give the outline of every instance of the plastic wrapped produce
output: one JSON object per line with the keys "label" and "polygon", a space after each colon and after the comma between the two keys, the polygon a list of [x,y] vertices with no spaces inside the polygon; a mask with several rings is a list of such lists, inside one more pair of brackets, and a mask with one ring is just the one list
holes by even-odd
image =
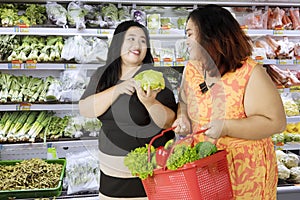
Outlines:
{"label": "plastic wrapped produce", "polygon": [[290,170],[290,176],[289,181],[291,181],[295,183],[300,183],[300,167],[298,166],[296,167],[292,167]]}
{"label": "plastic wrapped produce", "polygon": [[78,2],[70,2],[68,5],[68,13],[67,17],[69,25],[70,25],[77,28],[75,29],[81,30],[86,28],[85,24],[85,20],[84,17],[86,13],[86,12],[83,6]]}
{"label": "plastic wrapped produce", "polygon": [[146,13],[144,11],[140,10],[138,10],[132,9],[131,14],[131,18],[136,21],[144,25],[146,25]]}
{"label": "plastic wrapped produce", "polygon": [[287,156],[282,159],[282,163],[288,168],[290,168],[298,166],[299,161],[299,157],[296,154],[292,153],[288,153]]}
{"label": "plastic wrapped produce", "polygon": [[290,171],[283,163],[279,162],[277,162],[278,166],[278,178],[284,180],[288,179],[290,176]]}
{"label": "plastic wrapped produce", "polygon": [[92,151],[85,151],[75,154],[67,154],[66,159],[67,159],[66,174],[66,180],[68,184],[68,187],[67,194],[73,194],[81,192],[86,192],[97,191],[99,188],[99,181],[100,173],[98,157],[96,152]]}
{"label": "plastic wrapped produce", "polygon": [[276,157],[279,162],[280,162],[284,161],[282,160],[286,158],[284,157],[288,157],[286,156],[288,155],[281,150],[276,150],[275,153],[276,153]]}
{"label": "plastic wrapped produce", "polygon": [[55,2],[48,2],[46,5],[46,10],[48,17],[51,21],[53,23],[59,26],[65,26],[67,23],[67,11],[62,5],[58,4]]}

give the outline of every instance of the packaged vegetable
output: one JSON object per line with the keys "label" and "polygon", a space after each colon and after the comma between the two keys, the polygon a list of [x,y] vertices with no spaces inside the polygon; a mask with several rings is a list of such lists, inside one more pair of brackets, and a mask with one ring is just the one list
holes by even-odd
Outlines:
{"label": "packaged vegetable", "polygon": [[85,192],[98,191],[99,187],[100,177],[100,170],[99,165],[98,154],[94,151],[82,151],[84,152],[74,153],[68,153],[66,156],[67,163],[66,170],[66,177],[65,181],[66,181],[68,185],[67,194],[73,194],[81,192]]}
{"label": "packaged vegetable", "polygon": [[46,11],[48,16],[48,20],[49,18],[51,22],[59,26],[65,26],[67,23],[67,11],[62,5],[58,4],[55,2],[47,2],[46,7]]}

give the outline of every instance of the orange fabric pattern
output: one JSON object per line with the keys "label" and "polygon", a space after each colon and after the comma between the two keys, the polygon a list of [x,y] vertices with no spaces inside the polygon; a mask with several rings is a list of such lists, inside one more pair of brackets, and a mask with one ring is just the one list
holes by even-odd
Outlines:
{"label": "orange fabric pattern", "polygon": [[[192,61],[188,63],[183,74],[182,91],[186,98],[186,102],[188,106],[188,114],[192,122],[192,126],[193,132],[198,131],[203,125],[208,123],[213,119],[238,119],[246,117],[243,105],[245,89],[253,69],[256,65],[256,62],[249,58],[242,66],[234,72],[228,73],[221,77],[216,84],[205,93],[202,94],[199,84],[204,81],[203,71],[197,61]],[[275,200],[277,188],[277,166],[276,157],[273,144],[271,138],[267,138],[262,140],[249,140],[227,137],[223,137],[215,141],[218,149],[226,149],[228,153],[227,157],[235,199]],[[197,140],[207,140],[202,134]]]}

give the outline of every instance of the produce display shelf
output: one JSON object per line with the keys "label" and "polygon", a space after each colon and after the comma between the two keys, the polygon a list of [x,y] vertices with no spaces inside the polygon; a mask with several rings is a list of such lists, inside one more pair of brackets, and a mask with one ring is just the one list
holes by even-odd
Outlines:
{"label": "produce display shelf", "polygon": [[299,200],[300,192],[300,186],[298,185],[294,185],[296,186],[289,186],[277,187],[277,200]]}
{"label": "produce display shelf", "polygon": [[10,63],[0,63],[0,70],[60,70],[79,69],[89,69],[93,70],[98,68],[104,66],[104,63],[90,64],[67,63],[16,63],[18,64]]}
{"label": "produce display shelf", "polygon": [[[174,1],[168,0],[146,0],[142,1],[138,0],[101,0],[100,2],[103,3],[126,4],[151,5],[157,5],[155,6],[162,5],[196,5],[217,4],[223,6],[286,6],[287,4],[291,6],[300,6],[300,2],[297,0],[288,0],[284,2],[281,0],[282,1],[270,0],[261,0],[247,1],[249,0],[235,1],[226,0],[218,1],[206,1],[202,0],[198,1],[192,0],[172,0]],[[65,3],[70,1],[64,0],[26,0],[26,2],[32,2],[36,3],[49,2],[54,1],[60,3]],[[82,0],[82,2],[93,3],[99,3],[99,1],[100,0]],[[24,0],[14,0],[14,2],[24,2]],[[2,2],[11,2],[11,0],[2,0]]]}
{"label": "produce display shelf", "polygon": [[250,36],[263,36],[267,35],[274,36],[284,36],[295,37],[299,37],[300,34],[300,30],[280,30],[282,29],[276,30],[256,29],[243,29],[247,35],[248,34]]}
{"label": "produce display shelf", "polygon": [[3,111],[32,111],[34,110],[38,111],[42,110],[53,111],[78,111],[79,109],[78,105],[77,103],[71,104],[36,104],[18,103],[16,104],[0,104],[0,110]]}
{"label": "produce display shelf", "polygon": [[[106,39],[112,34],[113,30],[114,29],[88,29],[78,30],[75,28],[71,28],[51,27],[37,27],[39,28],[31,27],[21,27],[17,26],[15,27],[0,27],[0,31],[2,34],[21,35],[34,35],[47,36],[51,35],[60,36],[72,36],[76,35],[89,36],[96,36],[101,38]],[[55,28],[55,31],[52,30]]]}

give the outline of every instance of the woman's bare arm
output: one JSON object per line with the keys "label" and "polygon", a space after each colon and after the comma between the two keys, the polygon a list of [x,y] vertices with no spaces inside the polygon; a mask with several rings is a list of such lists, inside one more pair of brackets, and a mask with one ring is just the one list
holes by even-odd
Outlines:
{"label": "woman's bare arm", "polygon": [[255,68],[249,80],[248,84],[246,88],[244,100],[245,112],[248,118],[233,120],[225,120],[225,126],[223,130],[223,134],[233,137],[256,140],[268,137],[276,133],[282,132],[286,127],[286,117],[283,106],[281,98],[278,91],[275,86],[271,79],[262,66],[258,65]]}

